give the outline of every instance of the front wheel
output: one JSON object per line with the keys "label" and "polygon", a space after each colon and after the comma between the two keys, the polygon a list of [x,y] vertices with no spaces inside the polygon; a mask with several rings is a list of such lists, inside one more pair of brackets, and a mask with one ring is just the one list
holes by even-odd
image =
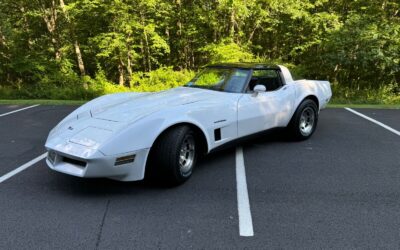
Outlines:
{"label": "front wheel", "polygon": [[170,129],[165,132],[158,138],[153,147],[149,156],[149,164],[154,176],[169,184],[176,185],[182,184],[184,182],[189,179],[192,174],[198,155],[195,135],[192,129],[188,126],[178,126]]}
{"label": "front wheel", "polygon": [[299,140],[304,140],[309,138],[314,132],[316,128],[318,120],[318,109],[317,105],[314,101],[310,99],[306,99],[300,104],[292,118],[289,124],[288,128],[294,139]]}

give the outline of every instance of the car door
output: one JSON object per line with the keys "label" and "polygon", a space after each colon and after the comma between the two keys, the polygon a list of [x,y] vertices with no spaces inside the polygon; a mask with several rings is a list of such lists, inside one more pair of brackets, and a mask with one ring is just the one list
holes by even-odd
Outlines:
{"label": "car door", "polygon": [[[283,85],[279,72],[271,69],[272,70],[254,70],[253,75],[250,81],[248,91],[238,100],[238,137],[244,136],[272,128],[286,126],[290,119],[293,111],[295,89],[293,85]],[[266,88],[266,92],[255,93],[252,89],[256,85],[264,85]]]}

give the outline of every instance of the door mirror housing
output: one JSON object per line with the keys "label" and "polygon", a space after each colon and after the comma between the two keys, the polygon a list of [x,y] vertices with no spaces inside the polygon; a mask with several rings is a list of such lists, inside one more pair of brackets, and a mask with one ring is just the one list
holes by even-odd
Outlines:
{"label": "door mirror housing", "polygon": [[258,84],[258,85],[255,86],[253,90],[254,92],[253,96],[257,96],[259,93],[266,92],[266,87],[263,85]]}

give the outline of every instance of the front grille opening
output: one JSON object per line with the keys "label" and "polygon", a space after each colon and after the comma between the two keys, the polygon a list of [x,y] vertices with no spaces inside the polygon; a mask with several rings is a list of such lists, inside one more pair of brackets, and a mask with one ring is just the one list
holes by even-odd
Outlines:
{"label": "front grille opening", "polygon": [[87,163],[83,161],[78,160],[66,157],[63,157],[63,162],[69,163],[75,165],[82,167],[86,167],[86,165]]}

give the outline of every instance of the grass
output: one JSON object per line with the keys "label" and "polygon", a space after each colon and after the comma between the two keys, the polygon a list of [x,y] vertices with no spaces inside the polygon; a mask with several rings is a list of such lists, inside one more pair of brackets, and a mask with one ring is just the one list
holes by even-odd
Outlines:
{"label": "grass", "polygon": [[[36,104],[47,105],[81,105],[87,102],[89,100],[54,100],[32,99],[20,99],[22,100],[16,99],[18,100],[12,99],[14,100],[0,100],[0,104],[5,105],[32,105]],[[342,108],[346,107],[353,108],[368,108],[391,109],[400,109],[400,104],[350,104],[330,103],[329,105],[328,103],[328,108]]]}
{"label": "grass", "polygon": [[46,105],[81,105],[87,102],[88,101],[82,100],[54,100],[34,99],[9,99],[11,100],[2,99],[1,101],[0,99],[0,104],[6,105],[33,105],[37,104]]}
{"label": "grass", "polygon": [[328,108],[342,108],[346,107],[353,108],[363,108],[382,109],[400,109],[400,104],[346,104],[330,103],[329,105],[328,103]]}

